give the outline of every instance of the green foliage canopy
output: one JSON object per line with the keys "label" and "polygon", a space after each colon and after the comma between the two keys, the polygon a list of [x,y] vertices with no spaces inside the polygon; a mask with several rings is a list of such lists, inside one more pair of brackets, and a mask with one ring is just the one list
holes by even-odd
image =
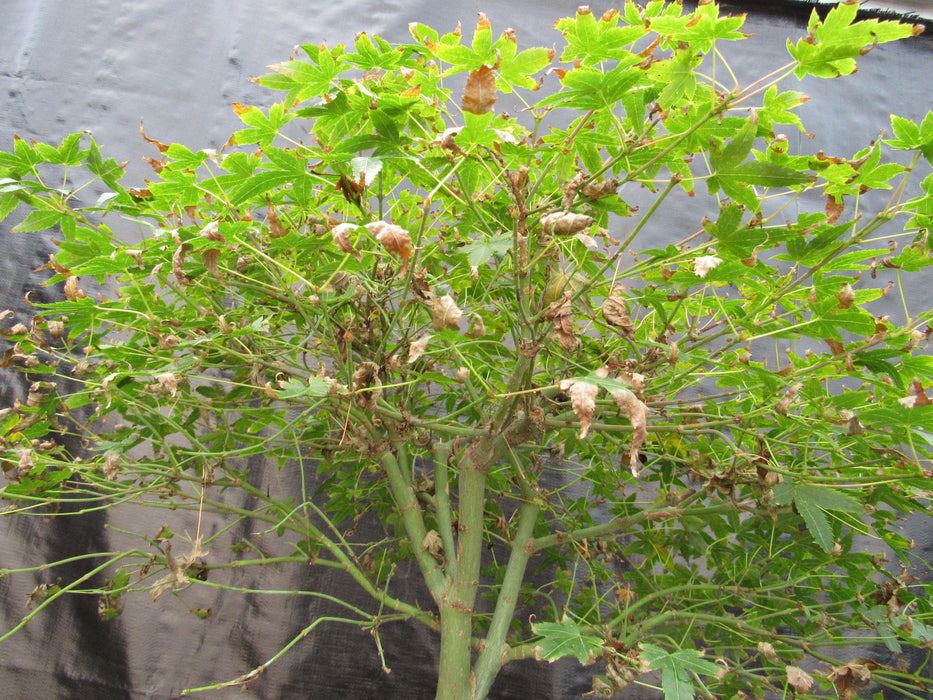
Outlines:
{"label": "green foliage canopy", "polygon": [[[600,660],[596,691],[659,681],[668,698],[796,692],[798,698],[834,685],[844,698],[852,677],[919,694],[921,670],[839,661],[828,650],[873,633],[890,652],[931,644],[929,590],[905,572],[914,561],[899,518],[928,508],[933,412],[930,403],[929,309],[908,309],[898,320],[875,310],[931,264],[929,234],[933,213],[933,112],[919,123],[892,116],[892,137],[849,154],[793,153],[777,125],[805,129],[794,110],[808,98],[782,86],[790,77],[848,75],[875,45],[915,34],[908,24],[857,20],[855,2],[812,16],[806,37],[787,44],[792,61],[749,85],[738,85],[716,45],[742,39],[743,17],[721,16],[714,2],[685,13],[681,5],[654,0],[596,17],[585,7],[556,23],[564,48],[518,50],[514,31],[497,37],[483,15],[470,40],[413,23],[412,43],[397,45],[361,33],[351,46],[308,46],[255,81],[285,96],[270,108],[234,104],[243,126],[218,153],[157,141],[156,178],[131,188],[89,135],[73,134],[57,146],[18,140],[0,158],[0,216],[18,215],[15,234],[58,230],[48,284],[63,284],[65,300],[37,305],[33,318],[5,316],[3,365],[29,376],[28,398],[0,411],[7,517],[64,509],[70,516],[119,503],[265,521],[290,549],[286,557],[251,559],[251,548],[197,533],[185,555],[171,554],[172,531],[139,534],[140,547],[98,555],[109,583],[98,591],[82,580],[36,590],[36,613],[69,592],[98,592],[104,617],[116,616],[128,591],[171,592],[219,581],[230,564],[339,567],[379,604],[378,614],[346,606],[346,622],[372,628],[406,617],[441,631],[440,697],[484,696],[503,663],[520,658]],[[708,215],[681,241],[659,244],[655,222],[680,194],[707,199]],[[388,593],[397,562],[416,559],[434,606]],[[293,476],[278,490],[253,486],[242,464],[254,456]],[[385,530],[379,541],[358,541],[344,534],[349,524],[374,514]],[[139,239],[124,243],[108,224],[117,218],[135,225]],[[892,196],[877,212],[864,209],[866,193],[888,189]],[[517,117],[495,110],[505,94],[528,107]],[[648,207],[626,202],[623,187],[642,188]],[[67,432],[85,442],[80,458],[65,447]],[[882,547],[906,567],[903,574],[887,569]],[[97,186],[107,190],[92,206],[79,197]],[[897,278],[888,288],[873,283],[879,269]],[[459,101],[448,86],[457,74],[466,83]],[[488,544],[501,552],[492,564],[480,556]],[[235,494],[246,494],[260,505],[245,510]],[[920,176],[919,195],[908,195],[907,182]],[[530,104],[542,82],[553,90]],[[515,610],[534,608],[534,625]],[[549,579],[532,587],[532,570]]]}

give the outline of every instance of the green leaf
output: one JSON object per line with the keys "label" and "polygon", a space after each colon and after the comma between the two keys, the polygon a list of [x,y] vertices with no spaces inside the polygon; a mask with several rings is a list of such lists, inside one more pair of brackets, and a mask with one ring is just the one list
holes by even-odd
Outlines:
{"label": "green leaf", "polygon": [[795,480],[778,484],[773,490],[775,504],[788,505],[793,502],[798,512],[803,519],[811,535],[824,551],[828,553],[832,552],[834,545],[834,536],[827,514],[836,511],[851,513],[862,513],[865,507],[856,499],[838,490],[824,486],[804,483]]}
{"label": "green leaf", "polygon": [[488,239],[476,240],[465,246],[460,249],[460,253],[465,253],[471,266],[479,266],[484,264],[495,256],[502,255],[509,251],[514,241],[510,233],[503,233],[492,236]]}
{"label": "green leaf", "polygon": [[252,176],[240,185],[234,188],[229,194],[229,198],[232,204],[240,205],[257,196],[264,194],[270,190],[291,183],[296,177],[294,172],[290,171],[273,170],[259,173]]}
{"label": "green leaf", "polygon": [[665,700],[694,700],[695,694],[694,675],[714,676],[721,671],[722,667],[703,658],[700,652],[690,649],[682,649],[669,654],[665,649],[652,644],[644,643],[642,647],[642,657],[649,662],[651,669],[662,671],[662,686],[665,696]]}
{"label": "green leaf", "polygon": [[552,661],[566,657],[573,656],[582,664],[592,663],[595,658],[601,653],[603,642],[600,637],[584,633],[580,627],[566,614],[559,623],[544,622],[532,624],[532,631],[541,637],[536,646],[534,651],[536,659]]}
{"label": "green leaf", "polygon": [[285,386],[277,392],[279,397],[285,399],[291,399],[303,397],[319,397],[326,396],[330,389],[330,385],[323,377],[313,376],[306,381],[295,378],[289,379]]}
{"label": "green leaf", "polygon": [[58,224],[64,216],[61,212],[50,210],[34,210],[19,224],[11,230],[15,233],[24,233],[42,231],[52,228]]}

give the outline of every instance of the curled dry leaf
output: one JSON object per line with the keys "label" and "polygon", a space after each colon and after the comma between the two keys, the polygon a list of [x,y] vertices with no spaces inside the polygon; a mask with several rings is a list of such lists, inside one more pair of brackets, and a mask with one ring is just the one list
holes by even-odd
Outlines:
{"label": "curled dry leaf", "polygon": [[647,406],[631,391],[624,389],[615,389],[610,394],[619,409],[626,415],[632,426],[633,432],[629,455],[630,471],[636,479],[639,475],[638,471],[639,459],[638,451],[647,437]]}
{"label": "curled dry leaf", "polygon": [[583,172],[578,172],[567,184],[564,189],[562,200],[562,207],[565,211],[571,209],[578,190],[584,181],[587,179],[588,175]]}
{"label": "curled dry leaf", "polygon": [[365,227],[383,246],[389,253],[396,254],[402,259],[401,276],[407,273],[412,250],[412,243],[410,235],[406,230],[399,226],[382,221],[370,222]]}
{"label": "curled dry leaf", "polygon": [[864,688],[871,682],[873,669],[880,668],[876,661],[868,659],[860,658],[848,664],[837,667],[833,667],[827,678],[833,683],[838,696],[842,700],[850,700],[858,696],[858,691]]}
{"label": "curled dry leaf", "polygon": [[843,310],[851,308],[856,298],[856,294],[851,284],[845,283],[843,287],[836,296],[839,302],[839,308],[843,309]]}
{"label": "curled dry leaf", "polygon": [[121,453],[115,450],[108,450],[104,456],[104,463],[102,466],[102,470],[105,478],[112,481],[117,479],[119,475],[119,469],[121,465],[122,459]]}
{"label": "curled dry leaf", "polygon": [[226,243],[226,239],[219,232],[219,221],[211,221],[204,226],[198,234],[210,240],[222,243]]}
{"label": "curled dry leaf", "polygon": [[408,362],[410,364],[418,360],[424,353],[432,336],[430,334],[426,334],[414,342],[409,345]]}
{"label": "curled dry leaf", "polygon": [[462,312],[456,304],[452,297],[448,295],[445,295],[432,301],[433,311],[432,323],[434,330],[438,331],[446,329],[458,329],[460,321],[462,316]]}
{"label": "curled dry leaf", "polygon": [[86,294],[81,290],[78,284],[78,278],[72,274],[66,280],[64,287],[64,292],[65,296],[68,301],[77,301],[78,299],[85,298]]}
{"label": "curled dry leaf", "polygon": [[64,322],[60,320],[52,320],[47,322],[47,326],[50,337],[54,340],[60,340],[65,334]]}
{"label": "curled dry leaf", "polygon": [[553,235],[561,235],[565,236],[572,235],[590,227],[595,220],[591,217],[586,215],[563,211],[561,212],[553,212],[544,216],[540,220],[541,228],[545,233]]}
{"label": "curled dry leaf", "polygon": [[141,118],[139,131],[142,138],[147,142],[152,144],[156,146],[160,152],[164,153],[169,149],[169,145],[162,143],[155,139],[149,137],[145,134],[144,129],[144,122]]}
{"label": "curled dry leaf", "polygon": [[478,115],[486,114],[492,110],[497,98],[495,77],[492,69],[485,65],[478,69],[470,72],[461,101],[461,107],[463,111]]}
{"label": "curled dry leaf", "polygon": [[796,666],[788,665],[786,671],[788,682],[797,692],[804,693],[809,691],[814,682],[813,678],[808,673]]}
{"label": "curled dry leaf", "polygon": [[834,195],[828,195],[826,199],[825,208],[827,219],[827,223],[831,225],[835,224],[841,216],[844,210],[844,203],[841,196],[839,198],[839,202]]}
{"label": "curled dry leaf", "polygon": [[359,364],[352,375],[353,389],[356,394],[356,403],[359,407],[371,411],[375,409],[378,400],[383,394],[382,383],[379,377],[379,366],[372,362],[368,361]]}
{"label": "curled dry leaf", "polygon": [[340,250],[355,257],[358,261],[362,261],[362,254],[353,247],[350,241],[350,233],[358,228],[356,225],[348,223],[341,223],[333,228],[331,231],[334,242]]}
{"label": "curled dry leaf", "polygon": [[603,303],[601,309],[605,320],[611,325],[618,328],[622,336],[633,341],[635,336],[633,324],[627,310],[627,306],[621,288],[615,287]]}
{"label": "curled dry leaf", "polygon": [[757,647],[759,652],[768,660],[774,663],[779,663],[780,659],[777,654],[772,644],[768,642],[758,642]]}
{"label": "curled dry leaf", "polygon": [[278,238],[286,236],[288,234],[288,230],[281,224],[271,200],[267,196],[267,220],[270,230],[270,238]]}
{"label": "curled dry leaf", "polygon": [[544,317],[552,320],[554,325],[556,334],[561,347],[566,351],[572,350],[576,345],[572,315],[571,294],[566,292],[562,298],[551,303]]}
{"label": "curled dry leaf", "polygon": [[178,246],[173,254],[172,263],[173,274],[180,285],[185,286],[191,286],[191,282],[184,272],[184,264],[187,253],[191,250],[192,246],[186,242]]}
{"label": "curled dry leaf", "polygon": [[775,412],[783,416],[786,416],[791,405],[797,395],[804,385],[798,382],[791,386],[785,393],[775,406]]}
{"label": "curled dry leaf", "polygon": [[581,192],[588,197],[594,199],[598,199],[609,195],[616,194],[619,184],[617,179],[612,178],[596,183],[592,182],[582,187]]}
{"label": "curled dry leaf", "polygon": [[156,376],[158,392],[163,394],[167,394],[173,397],[177,394],[177,386],[178,380],[176,375],[172,373],[164,373]]}
{"label": "curled dry leaf", "polygon": [[221,251],[218,249],[206,249],[201,252],[202,262],[209,273],[215,277],[219,281],[223,282],[223,279],[219,271],[218,262]]}
{"label": "curled dry leaf", "polygon": [[705,278],[710,270],[714,269],[724,261],[716,256],[700,256],[695,259],[694,264],[694,272],[698,277]]}
{"label": "curled dry leaf", "polygon": [[486,331],[485,325],[482,317],[478,314],[473,313],[470,317],[469,326],[467,332],[467,336],[474,339],[482,337],[485,335]]}
{"label": "curled dry leaf", "polygon": [[595,415],[596,406],[595,402],[598,391],[598,386],[586,382],[567,380],[563,380],[559,388],[570,396],[572,409],[580,421],[581,431],[579,436],[581,439],[586,437]]}
{"label": "curled dry leaf", "polygon": [[442,561],[445,559],[443,546],[441,537],[437,531],[432,529],[425,534],[422,543],[422,551],[427,551],[436,559]]}

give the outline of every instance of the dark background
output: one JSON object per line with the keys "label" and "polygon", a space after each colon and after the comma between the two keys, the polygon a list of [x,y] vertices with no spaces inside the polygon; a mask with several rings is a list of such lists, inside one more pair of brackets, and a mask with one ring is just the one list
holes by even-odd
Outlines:
{"label": "dark background", "polygon": [[[416,20],[448,32],[460,21],[468,38],[480,9],[489,16],[495,33],[513,26],[521,46],[558,43],[552,22],[575,11],[577,3],[548,0],[440,2],[433,0],[327,2],[248,0],[205,0],[198,2],[87,0],[3,0],[0,9],[0,149],[11,149],[13,134],[52,143],[75,131],[90,130],[108,155],[129,162],[124,184],[137,185],[152,172],[140,157],[157,155],[138,135],[141,117],[150,137],[198,148],[219,148],[241,124],[230,108],[232,102],[264,106],[281,97],[246,81],[266,72],[265,65],[287,59],[296,44],[351,42],[359,30],[394,41],[408,41],[407,23]],[[0,698],[170,698],[186,687],[232,678],[263,662],[316,617],[332,613],[329,607],[306,597],[246,595],[200,591],[150,602],[147,596],[131,598],[123,615],[111,623],[100,622],[94,596],[60,602],[0,647]],[[436,640],[428,633],[402,624],[383,631],[391,674],[381,672],[370,635],[352,627],[324,624],[299,643],[245,693],[232,689],[204,694],[214,698],[432,698]],[[805,145],[847,157],[879,135],[893,113],[918,121],[933,107],[933,29],[923,37],[878,48],[861,61],[858,75],[835,81],[806,81],[797,88],[815,97],[799,111],[808,129],[817,133],[816,143]],[[10,568],[110,547],[112,533],[104,527],[141,517],[118,509],[111,514],[78,519],[0,518],[0,567]],[[795,2],[726,2],[723,12],[751,12],[746,28],[756,39],[723,48],[742,76],[755,77],[787,62],[784,40],[803,36],[807,7]],[[13,219],[0,225],[0,308],[22,308],[25,291],[55,296],[32,270],[45,263],[50,249],[42,237],[9,234]],[[589,690],[588,674],[571,664],[540,665],[529,663],[509,668],[493,693],[501,698],[574,698]],[[234,583],[261,588],[346,591],[346,582],[329,572],[272,570],[241,575]],[[38,583],[81,574],[81,567],[0,580],[0,630],[6,631],[25,614],[25,595]],[[684,200],[659,229],[696,230],[703,212]],[[169,516],[176,532],[195,526],[176,515],[146,514],[152,522],[131,524],[153,534]],[[911,532],[931,561],[933,550],[928,521],[916,522]],[[24,391],[9,375],[0,375],[3,401]],[[912,289],[910,302],[929,309],[931,296],[927,289]],[[186,610],[210,606],[213,618],[203,623]],[[396,576],[399,586],[417,586],[417,572]],[[617,3],[593,2],[590,7],[597,16]],[[262,464],[255,464],[254,473],[262,479]],[[803,138],[788,126],[791,140]],[[649,697],[641,690],[629,697]]]}

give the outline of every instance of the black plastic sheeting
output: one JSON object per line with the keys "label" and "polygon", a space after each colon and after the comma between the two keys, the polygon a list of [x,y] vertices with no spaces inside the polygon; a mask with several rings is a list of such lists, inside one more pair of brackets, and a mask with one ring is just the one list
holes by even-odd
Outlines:
{"label": "black plastic sheeting", "polygon": [[[350,42],[358,30],[404,42],[410,20],[450,31],[460,20],[468,36],[481,9],[490,17],[495,32],[513,26],[521,46],[558,43],[552,22],[575,11],[576,3],[555,0],[446,3],[434,0],[327,2],[248,0],[206,0],[195,3],[100,0],[3,0],[0,23],[0,148],[12,148],[12,135],[52,142],[74,131],[91,130],[109,156],[129,160],[127,183],[139,184],[149,171],[139,157],[156,155],[138,136],[141,117],[148,133],[163,142],[180,142],[194,148],[219,148],[240,124],[230,108],[232,102],[267,105],[278,97],[245,80],[264,73],[266,64],[286,60],[295,44]],[[194,588],[153,602],[143,595],[129,598],[124,614],[109,623],[99,620],[96,596],[65,598],[0,647],[0,696],[7,698],[172,698],[184,688],[231,679],[262,663],[315,619],[335,613],[333,605],[308,596],[243,594]],[[438,638],[414,625],[399,622],[381,629],[390,675],[382,670],[371,634],[351,626],[322,623],[242,693],[236,689],[205,693],[205,697],[284,698],[433,698]],[[921,38],[880,47],[863,59],[856,77],[833,81],[806,81],[799,89],[816,97],[800,110],[805,124],[818,134],[815,147],[847,156],[879,136],[892,112],[917,121],[933,106],[933,40]],[[0,518],[0,567],[12,568],[110,548],[121,539],[105,526],[127,524],[154,535],[165,521],[177,532],[194,532],[195,521],[178,513],[142,513],[124,508],[80,518]],[[723,48],[743,77],[755,76],[787,62],[784,39],[801,37],[807,9],[799,3],[722,3],[729,13],[752,11],[746,27],[757,39]],[[34,289],[38,299],[55,297],[57,290],[41,287],[41,275],[31,272],[46,262],[50,247],[39,236],[11,236],[9,220],[0,228],[0,308],[23,309],[23,294]],[[589,672],[573,663],[541,664],[525,662],[508,666],[493,689],[493,698],[577,698],[590,689]],[[317,591],[349,596],[362,607],[371,606],[346,578],[329,570],[295,569],[234,572],[224,580],[233,585],[261,589]],[[83,563],[35,574],[0,579],[0,630],[6,631],[26,615],[25,597],[38,582],[70,581],[88,571]],[[684,197],[658,232],[696,230],[703,212]],[[396,573],[395,587],[416,592],[425,605],[429,599],[414,569]],[[275,537],[255,535],[263,526],[243,521],[229,538],[248,536],[274,552]],[[929,522],[917,522],[910,532],[928,561],[933,561]],[[0,392],[5,402],[25,389],[3,373]],[[271,477],[259,462],[250,465],[257,484]],[[210,607],[212,618],[203,622],[187,610]],[[929,292],[917,289],[915,302],[929,304]],[[597,16],[614,3],[592,2]],[[651,697],[644,688],[626,697]]]}

